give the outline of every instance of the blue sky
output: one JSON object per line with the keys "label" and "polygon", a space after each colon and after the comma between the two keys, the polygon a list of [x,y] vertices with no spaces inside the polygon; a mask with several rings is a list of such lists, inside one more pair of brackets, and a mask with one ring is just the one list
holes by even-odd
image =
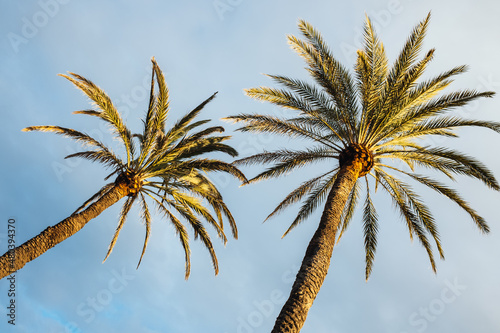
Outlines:
{"label": "blue sky", "polygon": [[[88,101],[70,83],[55,74],[72,71],[91,79],[110,95],[132,129],[138,129],[147,104],[144,84],[150,77],[150,57],[155,56],[166,77],[171,93],[172,120],[195,106],[216,91],[220,93],[201,115],[225,126],[241,156],[296,143],[266,136],[251,136],[235,133],[236,126],[219,121],[221,117],[242,112],[281,113],[276,108],[248,99],[242,89],[271,83],[262,73],[278,74],[307,79],[302,60],[287,47],[286,34],[298,35],[297,20],[303,17],[321,31],[336,57],[351,69],[366,12],[371,17],[391,59],[395,57],[413,26],[432,10],[432,18],[424,49],[437,48],[429,73],[433,75],[457,65],[470,64],[469,72],[458,77],[452,88],[499,89],[500,3],[489,1],[414,1],[410,0],[370,1],[263,1],[227,0],[205,1],[92,1],[48,0],[19,2],[4,0],[0,6],[0,94],[2,171],[0,175],[0,250],[5,251],[8,218],[15,218],[18,245],[68,216],[103,185],[107,170],[84,161],[67,161],[62,158],[78,149],[78,145],[58,136],[41,133],[23,133],[20,129],[32,125],[59,125],[89,132],[110,142],[105,130],[93,119],[71,115],[72,111],[88,108]],[[240,238],[216,246],[221,272],[215,278],[207,250],[192,240],[192,274],[185,282],[182,249],[171,227],[156,216],[148,249],[139,270],[135,269],[141,251],[144,232],[137,210],[133,210],[110,258],[101,264],[116,226],[119,205],[111,207],[78,233],[32,262],[16,274],[16,327],[7,324],[8,280],[0,280],[0,332],[176,332],[237,333],[269,332],[288,293],[308,242],[317,225],[320,211],[281,240],[298,207],[262,224],[279,200],[308,176],[320,172],[320,165],[284,178],[241,188],[235,180],[214,176],[237,221]],[[439,223],[446,260],[438,262],[438,274],[433,275],[424,250],[417,242],[411,243],[407,232],[385,196],[375,198],[382,223],[374,269],[368,284],[364,280],[364,259],[362,231],[358,215],[334,252],[331,269],[302,331],[306,333],[383,332],[389,333],[499,331],[500,227],[497,208],[500,196],[478,183],[461,178],[455,185],[491,225],[491,234],[483,236],[459,208],[430,192],[422,192]],[[495,152],[498,135],[480,129],[464,132],[462,138],[441,142],[476,156],[500,176],[500,162]],[[475,119],[500,120],[498,97],[480,101],[456,112]],[[259,169],[250,167],[244,171],[252,177]]]}

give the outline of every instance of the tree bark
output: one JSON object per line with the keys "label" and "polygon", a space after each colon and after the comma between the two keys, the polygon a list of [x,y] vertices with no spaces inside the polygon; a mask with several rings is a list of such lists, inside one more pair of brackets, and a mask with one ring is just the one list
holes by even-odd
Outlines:
{"label": "tree bark", "polygon": [[23,267],[27,263],[33,260],[44,253],[51,248],[73,235],[80,230],[92,219],[96,217],[106,209],[128,194],[128,188],[123,184],[116,184],[113,188],[98,200],[90,205],[89,207],[79,213],[72,215],[55,225],[47,228],[38,235],[32,238],[14,249],[7,252],[0,257],[0,279],[15,272]]}
{"label": "tree bark", "polygon": [[284,332],[289,333],[300,332],[305,322],[308,312],[314,301],[327,274],[335,242],[335,238],[341,215],[350,193],[362,169],[362,163],[353,161],[342,166],[328,196],[322,216],[318,227],[308,246],[307,250],[289,296],[276,321],[272,333]]}

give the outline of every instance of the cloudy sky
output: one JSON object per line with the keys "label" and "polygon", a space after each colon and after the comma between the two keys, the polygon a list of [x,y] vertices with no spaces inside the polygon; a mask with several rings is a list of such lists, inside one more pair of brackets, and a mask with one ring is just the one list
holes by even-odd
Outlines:
{"label": "cloudy sky", "polygon": [[[15,220],[17,245],[68,216],[103,185],[107,170],[85,161],[69,161],[62,158],[80,148],[68,140],[51,134],[20,132],[29,125],[58,125],[78,129],[111,140],[95,118],[72,115],[72,111],[88,108],[88,100],[69,83],[55,74],[73,71],[93,80],[110,95],[132,129],[138,130],[147,104],[145,83],[150,77],[150,57],[155,56],[166,77],[171,93],[172,121],[218,90],[218,97],[206,107],[202,115],[221,125],[220,117],[243,112],[283,112],[245,97],[243,88],[272,84],[262,73],[280,74],[306,79],[303,62],[287,47],[286,34],[298,34],[297,21],[302,17],[320,30],[337,58],[352,69],[366,12],[372,19],[391,59],[395,58],[411,29],[432,10],[432,18],[424,49],[436,48],[435,58],[429,69],[430,76],[462,64],[470,65],[469,72],[458,77],[452,88],[500,90],[499,42],[500,38],[500,2],[481,0],[432,1],[428,0],[326,1],[201,0],[175,1],[85,1],[55,0],[23,1],[3,0],[0,6],[0,110],[1,114],[0,247],[2,254],[7,248],[7,223]],[[230,239],[226,246],[216,243],[221,273],[215,277],[207,251],[196,241],[192,241],[192,274],[185,282],[182,249],[170,225],[155,216],[151,239],[140,269],[135,269],[142,247],[144,228],[133,209],[110,258],[101,264],[117,223],[119,205],[110,208],[75,235],[16,272],[16,327],[7,323],[9,281],[0,281],[0,332],[175,332],[240,333],[269,332],[292,284],[295,273],[319,219],[319,211],[285,238],[280,239],[297,210],[298,206],[263,224],[263,220],[287,193],[307,177],[320,173],[320,164],[301,173],[239,189],[237,181],[213,175],[238,223],[240,240]],[[438,274],[433,274],[423,248],[410,237],[385,196],[376,197],[381,224],[378,249],[371,279],[365,283],[362,229],[357,216],[334,253],[330,271],[302,331],[306,333],[383,332],[388,333],[500,331],[500,290],[498,286],[500,245],[499,196],[479,183],[460,178],[456,186],[490,224],[492,233],[483,236],[464,213],[453,204],[431,193],[423,192],[439,223],[446,260],[438,262]],[[500,177],[500,161],[497,153],[499,136],[484,130],[470,129],[461,138],[438,143],[457,147],[481,159]],[[244,156],[275,147],[296,144],[267,136],[250,136],[234,133],[235,125],[223,124],[234,137],[231,144]],[[462,115],[476,119],[500,120],[500,98],[482,100],[461,111]],[[259,168],[244,169],[251,177]]]}

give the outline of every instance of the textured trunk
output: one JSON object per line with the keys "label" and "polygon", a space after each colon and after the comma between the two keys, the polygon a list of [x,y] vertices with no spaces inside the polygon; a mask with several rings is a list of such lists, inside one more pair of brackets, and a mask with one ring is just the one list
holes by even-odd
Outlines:
{"label": "textured trunk", "polygon": [[327,199],[323,213],[318,227],[308,246],[307,250],[294,283],[289,297],[282,309],[275,323],[272,333],[284,332],[288,333],[299,332],[304,324],[309,310],[313,303],[327,274],[335,241],[335,238],[341,215],[350,193],[362,169],[362,164],[358,162],[352,162],[342,166]]}
{"label": "textured trunk", "polygon": [[55,225],[46,229],[36,236],[17,247],[13,251],[9,251],[0,257],[0,279],[20,269],[27,263],[33,260],[44,253],[48,250],[77,232],[84,227],[87,222],[96,217],[102,212],[128,194],[128,188],[124,185],[116,185],[106,194],[80,213],[72,215]]}

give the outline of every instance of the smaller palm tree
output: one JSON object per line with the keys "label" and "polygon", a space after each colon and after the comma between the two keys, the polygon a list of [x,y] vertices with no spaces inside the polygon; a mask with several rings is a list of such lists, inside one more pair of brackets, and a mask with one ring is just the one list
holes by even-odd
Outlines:
{"label": "smaller palm tree", "polygon": [[[79,111],[73,113],[94,116],[108,123],[113,134],[123,145],[126,156],[122,159],[103,143],[82,132],[58,126],[38,126],[26,127],[23,131],[53,132],[80,142],[91,149],[66,156],[66,158],[81,158],[100,163],[113,170],[104,180],[116,175],[116,179],[105,185],[70,216],[56,225],[48,228],[12,251],[5,253],[0,259],[0,279],[20,268],[81,229],[85,224],[122,198],[126,198],[121,210],[117,227],[104,260],[109,257],[133,204],[138,203],[142,212],[141,216],[146,229],[143,248],[137,267],[139,267],[147,246],[151,229],[151,213],[146,199],[151,200],[163,216],[173,224],[185,252],[185,279],[190,275],[190,253],[188,232],[182,221],[186,221],[193,230],[195,238],[199,238],[209,251],[215,272],[218,273],[218,262],[212,243],[203,221],[214,227],[218,235],[225,244],[227,240],[223,226],[223,216],[229,221],[232,234],[237,239],[237,229],[235,221],[216,186],[205,173],[213,171],[226,172],[242,181],[246,181],[245,177],[235,166],[217,159],[199,157],[212,152],[222,152],[234,157],[238,153],[224,142],[231,136],[214,135],[224,131],[223,127],[217,126],[198,129],[211,120],[194,121],[204,106],[214,98],[215,93],[167,129],[166,124],[169,108],[169,93],[163,74],[153,57],[150,97],[142,134],[134,134],[128,129],[108,96],[92,82],[77,74],[61,75],[70,81],[94,102],[96,109]],[[213,210],[206,209],[206,204]]]}

